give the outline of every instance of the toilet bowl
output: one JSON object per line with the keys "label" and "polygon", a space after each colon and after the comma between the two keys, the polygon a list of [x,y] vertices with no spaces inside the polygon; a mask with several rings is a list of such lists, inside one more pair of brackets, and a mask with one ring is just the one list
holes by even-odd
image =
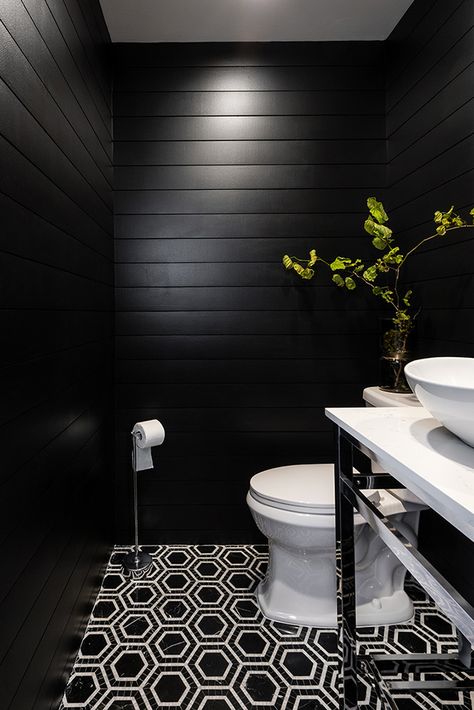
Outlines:
{"label": "toilet bowl", "polygon": [[[335,513],[334,470],[333,464],[301,464],[274,468],[258,473],[251,479],[247,502],[258,529],[269,539],[269,563],[265,578],[259,584],[256,593],[258,604],[265,617],[276,621],[319,628],[336,627]],[[405,568],[359,514],[355,514],[356,614],[358,626],[369,626],[404,623],[414,615],[412,602],[404,590]],[[420,511],[427,506],[404,489],[364,491],[386,517],[393,518],[408,540],[416,547]],[[400,405],[397,399],[392,406]]]}
{"label": "toilet bowl", "polygon": [[[335,517],[334,492],[334,467],[330,464],[309,464],[280,467],[258,473],[251,479],[247,502],[259,530],[269,539],[269,563],[265,578],[260,582],[256,593],[259,606],[264,616],[275,621],[322,628],[336,626]],[[355,514],[356,603],[357,625],[365,626],[401,623],[411,619],[414,606],[404,590],[405,569],[360,515]],[[393,492],[373,490],[365,492],[386,517],[393,517],[408,539],[416,546],[420,505],[399,499]]]}

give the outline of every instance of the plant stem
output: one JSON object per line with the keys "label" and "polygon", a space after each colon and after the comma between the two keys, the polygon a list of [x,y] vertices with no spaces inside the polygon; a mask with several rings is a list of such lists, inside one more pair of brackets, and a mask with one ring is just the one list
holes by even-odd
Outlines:
{"label": "plant stem", "polygon": [[[407,253],[404,257],[399,267],[403,265],[411,254],[413,253],[421,246],[425,243],[437,237],[446,236],[438,234],[437,232],[423,239],[410,250]],[[466,228],[474,228],[474,225],[465,224],[465,225],[454,226],[446,229],[446,233],[454,230],[458,230]]]}

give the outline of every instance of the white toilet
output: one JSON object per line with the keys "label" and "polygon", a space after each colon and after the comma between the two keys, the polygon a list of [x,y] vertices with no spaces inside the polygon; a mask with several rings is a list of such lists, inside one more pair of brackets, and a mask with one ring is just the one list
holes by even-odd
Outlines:
{"label": "white toilet", "polygon": [[[275,621],[320,628],[337,626],[336,613],[335,540],[334,469],[332,464],[301,464],[270,469],[252,476],[247,502],[259,530],[269,539],[269,563],[266,575],[257,588],[257,601],[264,616]],[[413,604],[404,590],[405,569],[359,514],[355,514],[355,533],[357,624],[363,626],[394,624],[408,621],[413,616]],[[388,517],[393,516],[408,539],[416,546],[420,510],[426,507],[412,493],[402,490],[375,490],[367,492],[373,503]],[[364,398],[371,406],[421,406],[412,395],[394,395],[382,392],[376,388],[368,388],[364,393]]]}

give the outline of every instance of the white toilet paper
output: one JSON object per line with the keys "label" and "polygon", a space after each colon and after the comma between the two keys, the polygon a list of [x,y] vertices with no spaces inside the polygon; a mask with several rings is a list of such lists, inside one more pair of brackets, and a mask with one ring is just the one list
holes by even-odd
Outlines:
{"label": "white toilet paper", "polygon": [[137,471],[153,468],[153,462],[151,452],[151,448],[162,444],[165,438],[165,431],[163,425],[156,419],[138,422],[134,426],[132,432],[136,442],[135,455],[135,467]]}

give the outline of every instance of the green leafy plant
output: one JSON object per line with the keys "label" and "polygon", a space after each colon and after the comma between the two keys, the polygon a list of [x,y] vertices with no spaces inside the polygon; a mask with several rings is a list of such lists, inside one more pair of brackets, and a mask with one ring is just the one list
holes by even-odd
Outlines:
{"label": "green leafy plant", "polygon": [[[293,256],[283,255],[283,264],[286,269],[295,271],[298,276],[306,281],[312,279],[318,264],[324,264],[333,272],[332,280],[336,286],[353,292],[359,283],[370,289],[373,295],[381,299],[391,307],[393,328],[385,334],[385,350],[405,351],[407,338],[413,327],[418,312],[413,310],[412,301],[413,289],[403,289],[400,284],[401,271],[408,259],[412,255],[423,245],[434,239],[445,237],[450,232],[461,229],[473,228],[474,224],[469,224],[456,213],[453,206],[446,212],[436,211],[434,215],[434,232],[420,241],[406,253],[401,252],[392,230],[385,224],[390,220],[382,203],[374,197],[368,197],[367,202],[369,213],[364,223],[364,229],[372,238],[372,245],[380,254],[371,264],[356,258],[338,256],[331,261],[324,260],[313,248],[309,253],[309,258],[303,259]],[[469,211],[474,223],[474,208]]]}

